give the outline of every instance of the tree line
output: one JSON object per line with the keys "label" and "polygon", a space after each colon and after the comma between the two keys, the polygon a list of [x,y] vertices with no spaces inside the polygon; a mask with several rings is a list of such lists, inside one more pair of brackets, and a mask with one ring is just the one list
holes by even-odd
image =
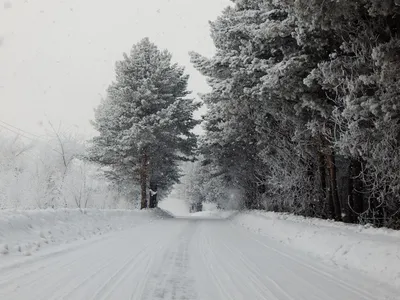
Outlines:
{"label": "tree line", "polygon": [[80,209],[93,208],[133,208],[132,199],[134,195],[125,194],[123,189],[112,184],[102,173],[97,164],[92,163],[85,158],[85,139],[77,133],[75,129],[60,126],[54,126],[50,121],[46,136],[37,136],[18,130],[10,124],[2,122],[0,130],[0,209],[21,209],[76,208]]}
{"label": "tree line", "polygon": [[[209,109],[205,119],[205,135],[201,144],[202,161],[197,172],[208,174],[199,181],[204,187],[204,182],[222,181],[226,188],[238,188],[244,208],[258,208],[357,223],[372,223],[377,226],[399,227],[400,192],[400,113],[400,38],[400,2],[388,0],[325,1],[317,0],[236,0],[211,26],[211,34],[218,52],[210,59],[195,53],[191,54],[192,61],[198,70],[207,77],[213,91],[202,96]],[[199,192],[194,192],[194,197],[199,196]],[[228,194],[222,202],[229,200]]]}
{"label": "tree line", "polygon": [[197,159],[192,169],[189,197],[192,202],[214,201],[222,207],[238,206],[249,209],[263,209],[354,223],[369,223],[396,228],[400,227],[400,144],[400,87],[400,2],[392,0],[325,1],[321,0],[235,0],[211,26],[211,36],[217,51],[213,57],[207,58],[195,52],[190,53],[192,63],[208,80],[212,91],[200,96],[209,109],[203,119],[204,136],[197,138],[192,129],[200,122],[193,119],[193,112],[201,105],[188,97],[187,80],[184,69],[171,62],[171,54],[160,50],[146,38],[136,45],[116,66],[116,80],[110,85],[106,98],[97,110],[94,125],[100,134],[92,141],[89,157],[106,166],[108,178],[125,186],[141,185],[141,208],[157,206],[157,195],[163,197],[180,178],[179,162]]}

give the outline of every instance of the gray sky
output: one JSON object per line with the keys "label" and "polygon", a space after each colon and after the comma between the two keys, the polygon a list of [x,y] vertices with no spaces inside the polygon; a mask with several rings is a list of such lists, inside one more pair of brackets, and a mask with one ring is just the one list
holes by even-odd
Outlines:
{"label": "gray sky", "polygon": [[0,41],[0,120],[33,133],[42,133],[41,122],[46,122],[46,117],[55,122],[61,121],[67,126],[78,126],[81,133],[93,134],[89,120],[93,118],[93,108],[97,106],[107,87],[114,78],[114,62],[121,59],[123,52],[129,52],[132,45],[147,36],[161,48],[166,48],[172,52],[174,61],[187,67],[187,71],[191,76],[189,88],[196,93],[206,92],[208,88],[204,78],[190,65],[188,51],[193,50],[210,57],[215,51],[209,33],[208,20],[214,20],[226,6],[230,5],[230,0],[42,0],[0,0]]}

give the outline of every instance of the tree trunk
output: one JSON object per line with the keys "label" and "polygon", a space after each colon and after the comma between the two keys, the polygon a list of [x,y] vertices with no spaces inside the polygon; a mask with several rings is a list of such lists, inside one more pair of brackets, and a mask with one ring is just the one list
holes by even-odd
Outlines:
{"label": "tree trunk", "polygon": [[249,179],[245,192],[245,208],[248,209],[257,209],[257,186],[255,182],[256,181],[250,181]]}
{"label": "tree trunk", "polygon": [[335,219],[335,214],[333,198],[331,185],[329,184],[327,184],[327,194],[328,212],[328,218]]}
{"label": "tree trunk", "polygon": [[351,173],[353,180],[353,199],[354,211],[359,214],[361,214],[362,213],[364,209],[363,205],[364,201],[362,193],[363,189],[363,183],[360,177],[360,176],[362,169],[362,162],[358,161],[359,160],[354,160],[352,163],[352,175]]}
{"label": "tree trunk", "polygon": [[142,155],[141,167],[140,174],[141,194],[141,209],[145,209],[148,207],[147,198],[147,188],[148,168],[148,159],[147,154],[145,151]]}
{"label": "tree trunk", "polygon": [[358,220],[358,215],[362,213],[363,209],[363,197],[362,193],[363,185],[362,181],[359,177],[362,170],[362,163],[358,160],[351,160],[349,168],[349,198],[348,204],[351,208],[352,216],[352,222],[357,224]]}
{"label": "tree trunk", "polygon": [[153,180],[150,180],[150,187],[149,196],[150,200],[149,203],[149,208],[156,208],[158,204],[157,197],[157,193],[158,187],[157,183]]}
{"label": "tree trunk", "polygon": [[198,202],[196,205],[196,211],[198,212],[202,211],[203,207],[202,202]]}
{"label": "tree trunk", "polygon": [[[329,191],[327,187],[326,176],[326,165],[323,153],[319,152],[318,154],[319,164],[319,169],[320,181],[323,199],[324,202],[329,204],[328,205],[329,212],[328,213],[328,217],[330,217],[330,214],[333,209],[331,210],[330,207],[330,202],[328,197],[329,193]],[[333,208],[333,204],[332,207]]]}
{"label": "tree trunk", "polygon": [[337,178],[334,152],[331,150],[326,156],[330,184],[330,191],[334,210],[335,220],[340,222],[342,218],[341,213],[341,207],[338,194],[337,187]]}
{"label": "tree trunk", "polygon": [[355,213],[354,212],[355,201],[354,188],[353,166],[354,161],[352,160],[351,160],[349,165],[348,176],[348,191],[347,193],[348,197],[346,207],[350,207],[348,215],[349,222],[350,222],[354,223],[357,219],[357,217]]}

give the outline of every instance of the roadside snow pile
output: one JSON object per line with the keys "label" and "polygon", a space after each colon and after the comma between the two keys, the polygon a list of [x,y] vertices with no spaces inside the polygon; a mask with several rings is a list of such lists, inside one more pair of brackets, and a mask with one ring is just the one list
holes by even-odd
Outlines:
{"label": "roadside snow pile", "polygon": [[157,211],[103,210],[66,210],[35,210],[29,211],[7,210],[0,211],[0,256],[11,254],[19,254],[29,256],[43,247],[48,244],[65,244],[80,240],[85,240],[95,236],[99,236],[112,231],[118,231],[131,228],[141,224],[151,222],[155,219],[166,217]]}
{"label": "roadside snow pile", "polygon": [[203,211],[214,211],[218,210],[217,204],[215,203],[208,202],[204,202],[203,201],[202,206]]}
{"label": "roadside snow pile", "polygon": [[184,200],[177,197],[171,194],[167,199],[161,201],[158,205],[160,208],[173,214],[173,215],[180,216],[186,216],[190,214],[188,205]]}
{"label": "roadside snow pile", "polygon": [[218,218],[224,219],[230,217],[233,213],[234,215],[235,211],[219,210],[212,210],[208,211],[203,211],[192,213],[191,212],[190,216],[195,217],[214,218]]}
{"label": "roadside snow pile", "polygon": [[291,246],[299,250],[307,252],[311,256],[318,257],[326,262],[345,268],[358,270],[378,280],[400,288],[400,232],[388,229],[377,229],[370,226],[352,225],[319,219],[307,218],[285,214],[257,211],[251,211],[238,214],[232,220],[248,229],[269,237],[280,242]]}

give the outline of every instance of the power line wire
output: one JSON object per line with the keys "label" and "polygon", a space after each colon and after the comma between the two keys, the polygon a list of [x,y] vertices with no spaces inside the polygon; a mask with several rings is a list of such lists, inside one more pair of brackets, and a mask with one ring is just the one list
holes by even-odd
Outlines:
{"label": "power line wire", "polygon": [[24,135],[22,133],[9,128],[1,124],[0,123],[0,127],[5,129],[18,135],[19,136],[21,136],[28,139],[32,141],[34,141],[36,140],[32,138]]}
{"label": "power line wire", "polygon": [[[34,142],[38,141],[38,139],[34,139],[25,135],[21,134],[21,133],[11,129],[1,124],[0,123],[0,127],[5,129],[18,135],[19,136],[21,136]],[[58,153],[60,153],[59,151],[55,149],[46,141],[39,139],[40,143],[41,142],[48,147],[54,151]]]}
{"label": "power line wire", "polygon": [[[20,136],[35,142],[38,141],[42,142],[44,144],[54,151],[60,154],[62,154],[60,151],[55,149],[49,142],[49,141],[44,139],[43,136],[40,136],[26,131],[19,128],[4,121],[0,120],[0,127],[3,128]],[[35,139],[31,137],[25,135],[20,132],[33,136]],[[56,131],[53,126],[54,133],[55,132],[56,134]],[[5,124],[7,126],[2,125],[1,123]],[[6,127],[8,126],[12,128],[10,128]],[[61,144],[61,141],[58,142]],[[17,130],[19,131],[14,131]]]}
{"label": "power line wire", "polygon": [[5,125],[15,129],[21,132],[23,132],[27,134],[35,137],[41,139],[42,137],[38,135],[31,133],[19,128],[4,121],[0,120],[0,123],[6,124]]}

